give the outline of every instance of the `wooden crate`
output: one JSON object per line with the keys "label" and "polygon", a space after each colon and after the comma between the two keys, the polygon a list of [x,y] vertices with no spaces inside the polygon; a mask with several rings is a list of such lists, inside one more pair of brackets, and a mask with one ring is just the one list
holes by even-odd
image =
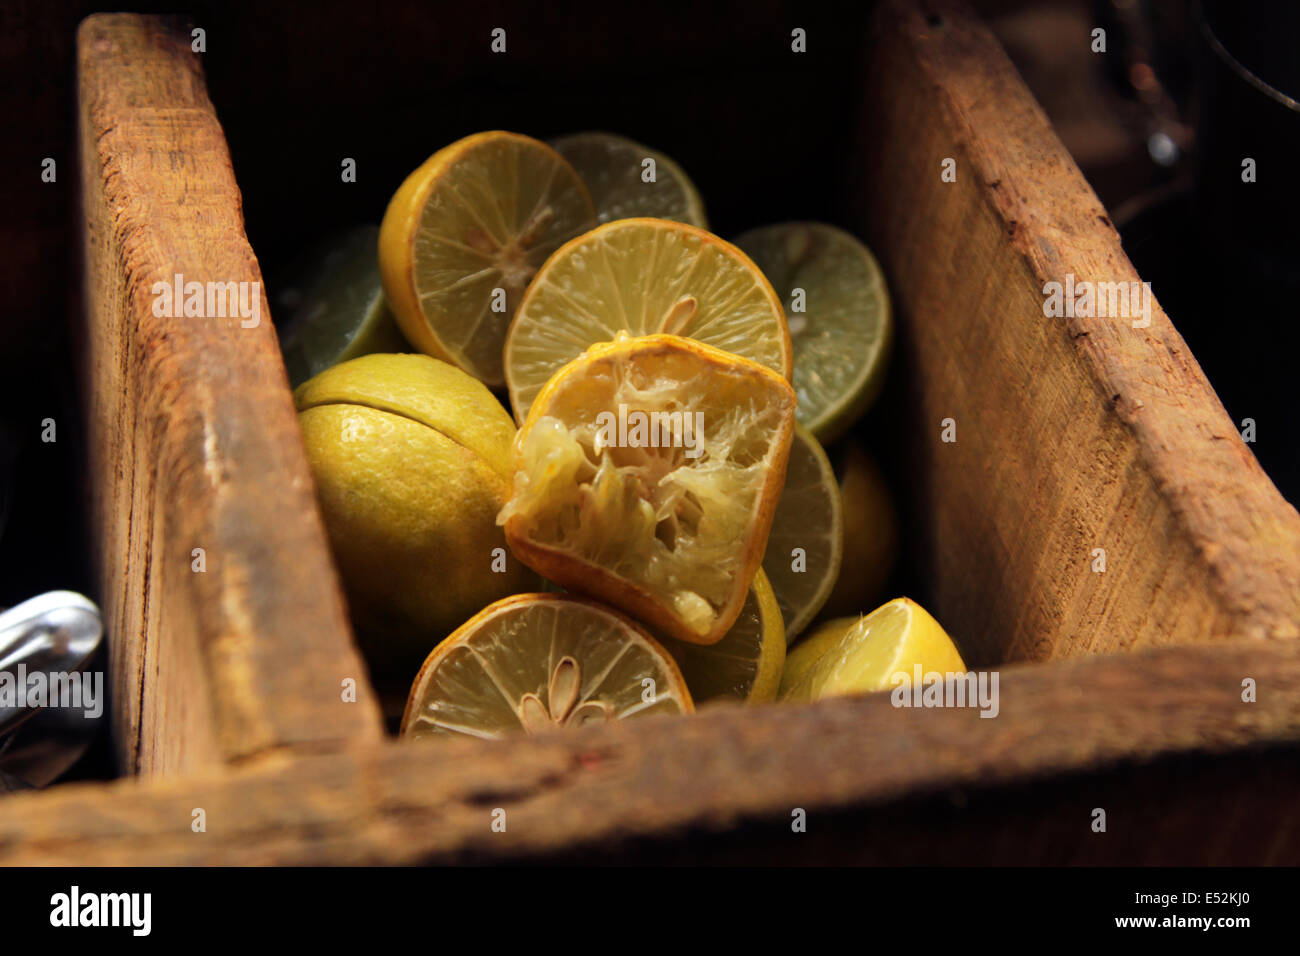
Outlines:
{"label": "wooden crate", "polygon": [[[176,274],[261,282],[228,149],[186,26],[133,15],[94,15],[78,30],[78,113],[84,222],[83,362],[100,591],[110,638],[115,737],[125,780],[5,797],[0,852],[6,863],[397,863],[470,860],[916,862],[1300,862],[1300,828],[1290,826],[1300,782],[1300,519],[1260,469],[1160,307],[1144,329],[1123,321],[1043,318],[1043,283],[1054,280],[1137,281],[1110,221],[994,40],[962,5],[944,0],[887,0],[848,44],[863,51],[853,114],[843,118],[851,145],[840,216],[874,246],[891,281],[900,332],[889,415],[904,462],[927,601],[976,665],[1000,667],[1000,712],[894,709],[887,695],[698,715],[494,742],[419,746],[388,739],[350,631],[319,517],[266,301],[261,326],[155,317],[152,285]],[[311,50],[244,62],[272,96],[303,95],[289,80]],[[808,833],[791,832],[793,809],[808,811]],[[942,419],[957,421],[957,442],[941,442]],[[1107,809],[1107,832],[1092,832],[1093,808]],[[1106,573],[1092,572],[1093,548],[1107,550]],[[496,807],[507,809],[506,833],[489,827]],[[357,703],[341,699],[346,679],[360,685]],[[956,159],[956,182],[940,179],[944,159]],[[206,833],[192,832],[194,809],[206,811]],[[740,24],[748,42],[772,27]],[[1256,701],[1242,701],[1244,679],[1256,681]]]}

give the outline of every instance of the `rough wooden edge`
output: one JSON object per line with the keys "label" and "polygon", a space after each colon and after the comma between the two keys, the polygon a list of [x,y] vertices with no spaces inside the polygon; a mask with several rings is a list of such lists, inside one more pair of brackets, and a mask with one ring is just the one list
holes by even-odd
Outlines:
{"label": "rough wooden edge", "polygon": [[[85,358],[93,508],[98,534],[98,576],[111,650],[111,677],[120,715],[115,728],[124,771],[156,774],[238,759],[279,747],[380,738],[380,719],[352,638],[320,518],[257,261],[244,235],[241,196],[187,28],[163,19],[123,14],[91,16],[78,28],[79,120],[85,231]],[[155,282],[171,283],[177,273],[188,282],[259,282],[260,324],[244,328],[241,319],[155,316]],[[342,702],[343,679],[358,681],[360,703]],[[194,548],[205,549],[206,571],[192,571]]]}
{"label": "rough wooden edge", "polygon": [[[44,794],[7,797],[0,819],[0,858],[10,863],[149,864],[343,864],[519,860],[641,837],[672,840],[689,831],[722,832],[749,821],[788,822],[796,806],[813,815],[852,809],[870,814],[870,808],[964,788],[972,792],[1176,755],[1220,756],[1263,744],[1294,746],[1300,739],[1300,642],[1162,649],[1012,668],[1000,674],[998,717],[982,719],[976,710],[895,708],[888,693],[812,706],[725,707],[678,719],[658,718],[496,742],[392,742],[325,755],[275,755],[217,776],[91,786],[71,785]],[[1109,811],[1114,839],[1135,824],[1119,804]],[[1258,679],[1257,703],[1241,700],[1244,676]],[[206,833],[192,831],[195,807],[206,811]],[[493,810],[505,810],[506,832],[492,830]],[[1091,836],[1085,818],[1078,826],[1081,840]]]}
{"label": "rough wooden edge", "polygon": [[[1075,575],[1044,590],[1074,589],[1058,601],[1031,608],[1007,606],[989,616],[989,645],[1004,638],[1015,656],[1035,658],[1142,644],[1233,638],[1300,638],[1300,516],[1281,496],[1244,443],[1178,332],[1153,299],[1150,327],[1133,329],[1127,319],[1043,318],[1043,285],[1073,272],[1078,280],[1139,282],[1108,216],[996,41],[959,0],[885,0],[878,7],[870,59],[874,82],[896,84],[864,134],[879,144],[865,174],[860,216],[890,274],[906,276],[895,302],[914,335],[920,323],[938,323],[915,363],[928,413],[962,408],[967,412],[963,451],[951,445],[928,453],[935,468],[957,456],[997,494],[1021,495],[1027,508],[1035,493],[1052,493],[1055,512],[1040,519],[1078,531]],[[954,376],[983,373],[960,364],[977,353],[983,330],[1014,323],[1051,323],[1022,334],[1022,351],[1041,338],[1044,352],[1018,355],[1016,361],[1038,363],[1035,381],[1054,386],[1033,394],[998,393],[1002,402],[1052,401],[1058,422],[1055,432],[995,435],[983,419],[971,431],[973,409],[960,398],[990,394],[987,385],[952,386]],[[1042,459],[1061,459],[1090,439],[1097,443],[1098,456],[1079,455],[1092,471],[1081,485],[1106,501],[1090,507],[1052,489],[997,485],[999,456],[1019,455],[1021,478],[1047,475],[1024,446],[1043,440]],[[1060,545],[1040,528],[1028,551],[1024,541],[986,541],[973,558],[990,570],[961,584],[973,593],[952,599],[958,621],[988,596],[974,594],[980,583],[993,586],[1009,552],[1021,573],[1034,561],[1033,546]],[[1106,532],[1160,549],[1129,555],[1106,576],[1088,574],[1089,551]],[[935,221],[955,208],[952,234],[930,250],[889,248],[912,223]],[[927,131],[934,141],[922,146],[898,135],[904,123]],[[957,158],[957,183],[941,183],[939,162],[944,155]],[[974,256],[979,229],[993,247],[995,262]],[[928,511],[968,507],[937,494]],[[1022,528],[982,527],[982,538],[1022,533]],[[949,539],[927,541],[929,551],[970,545]],[[916,423],[938,442],[939,418]],[[979,521],[949,523],[968,531]],[[1162,600],[1143,618],[1140,607]],[[1108,628],[1119,634],[1089,637]]]}

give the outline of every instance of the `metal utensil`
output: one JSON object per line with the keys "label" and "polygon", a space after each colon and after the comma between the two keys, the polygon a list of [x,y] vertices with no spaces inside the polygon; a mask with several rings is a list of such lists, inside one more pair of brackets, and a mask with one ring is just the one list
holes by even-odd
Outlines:
{"label": "metal utensil", "polygon": [[0,748],[0,773],[30,788],[42,788],[52,783],[71,769],[90,748],[104,721],[103,714],[92,716],[78,708],[42,708],[6,737]]}
{"label": "metal utensil", "polygon": [[[0,614],[0,674],[7,672],[16,683],[24,673],[70,674],[81,670],[99,645],[102,637],[102,622],[97,606],[82,595],[66,591],[52,591],[28,600]],[[37,712],[20,699],[15,699],[12,704],[0,703],[0,736],[6,733]]]}

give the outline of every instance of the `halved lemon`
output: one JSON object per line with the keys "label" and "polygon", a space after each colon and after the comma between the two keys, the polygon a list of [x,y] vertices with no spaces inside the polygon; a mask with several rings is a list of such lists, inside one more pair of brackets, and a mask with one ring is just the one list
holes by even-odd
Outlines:
{"label": "halved lemon", "polygon": [[688,337],[754,361],[789,379],[792,357],[790,341],[780,300],[758,267],[737,248],[706,231],[686,224],[659,219],[642,218],[613,221],[574,239],[558,250],[540,269],[527,291],[507,335],[504,354],[505,374],[516,420],[522,423],[542,386],[563,366],[593,344],[613,340],[620,331],[637,336],[663,332]]}
{"label": "halved lemon", "polygon": [[836,619],[820,625],[789,650],[778,696],[781,700],[808,701],[831,696],[869,693],[893,688],[893,675],[904,672],[910,680],[917,664],[926,672],[966,672],[966,666],[951,639],[932,616],[910,599],[898,598],[861,617]]}
{"label": "halved lemon", "polygon": [[762,565],[771,584],[782,613],[787,641],[793,641],[819,611],[829,596],[840,573],[844,534],[840,491],[830,462],[818,441],[803,426],[796,426],[782,494],[777,506]]}
{"label": "halved lemon", "polygon": [[773,700],[777,693],[786,656],[786,641],[780,608],[766,576],[761,568],[755,575],[740,615],[725,636],[715,644],[702,645],[664,638],[662,643],[679,665],[695,702],[700,704],[717,699],[734,699],[749,703],[759,703]]}
{"label": "halved lemon", "polygon": [[535,593],[512,596],[495,602],[457,629],[428,656],[413,684],[402,720],[401,735],[418,738],[459,735],[489,739],[520,730],[530,732],[658,714],[693,713],[693,701],[677,666],[662,646],[634,622],[600,604],[569,595]]}
{"label": "halved lemon", "polygon": [[527,285],[543,262],[565,242],[595,225],[595,212],[586,188],[575,170],[547,144],[516,133],[493,131],[468,136],[438,151],[406,179],[390,201],[380,229],[379,261],[385,296],[405,337],[423,352],[455,364],[487,384],[497,386],[504,382],[501,358],[505,333]]}
{"label": "halved lemon", "polygon": [[582,132],[555,139],[551,144],[579,173],[591,194],[600,223],[627,218],[650,217],[680,221],[707,229],[707,218],[700,193],[680,166],[668,156],[625,137],[607,132]]}
{"label": "halved lemon", "polygon": [[893,334],[889,295],[881,269],[869,249],[855,237],[834,226],[812,222],[790,222],[758,228],[742,234],[735,242],[760,266],[785,304],[794,353],[793,381],[799,401],[798,418],[823,444],[832,442],[866,411],[880,391]]}
{"label": "halved lemon", "polygon": [[644,622],[656,632],[694,643],[709,644],[720,640],[736,620],[761,559],[784,477],[794,423],[794,393],[784,378],[761,365],[692,340],[670,335],[654,335],[595,345],[559,371],[538,396],[516,439],[513,492],[497,519],[518,558],[564,588],[602,599]]}
{"label": "halved lemon", "polygon": [[886,478],[862,444],[850,438],[837,447],[835,464],[838,472],[843,521],[843,557],[838,577],[821,611],[826,618],[858,614],[882,600],[896,562],[900,546],[899,521]]}

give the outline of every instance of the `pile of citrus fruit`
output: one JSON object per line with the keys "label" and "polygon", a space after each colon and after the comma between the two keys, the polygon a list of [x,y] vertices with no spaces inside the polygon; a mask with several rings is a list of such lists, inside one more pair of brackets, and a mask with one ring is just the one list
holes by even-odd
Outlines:
{"label": "pile of citrus fruit", "polygon": [[401,687],[403,734],[492,736],[655,714],[688,713],[707,701],[801,700],[887,689],[896,671],[965,669],[952,641],[922,608],[902,597],[863,615],[884,595],[900,532],[886,485],[861,443],[847,433],[878,394],[893,334],[889,298],[879,266],[863,243],[837,227],[807,221],[766,226],[727,241],[708,231],[704,203],[686,173],[669,157],[611,133],[581,133],[548,143],[496,130],[469,136],[436,152],[400,185],[379,227],[352,233],[280,290],[281,334],[317,495],[362,647],[379,687]]}

